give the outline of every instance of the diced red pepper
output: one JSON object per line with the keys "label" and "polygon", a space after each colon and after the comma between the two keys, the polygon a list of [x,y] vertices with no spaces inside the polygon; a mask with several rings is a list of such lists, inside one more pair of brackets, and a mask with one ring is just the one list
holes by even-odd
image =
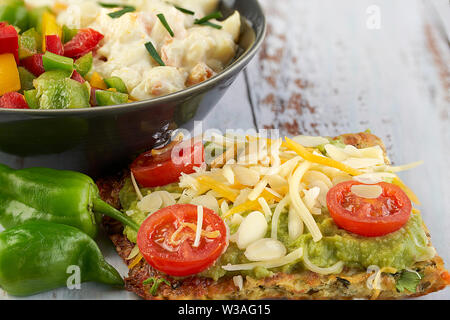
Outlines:
{"label": "diced red pepper", "polygon": [[36,54],[32,56],[22,60],[20,64],[37,77],[46,71],[44,70],[42,58],[43,54]]}
{"label": "diced red pepper", "polygon": [[79,82],[83,84],[83,83],[87,81],[75,70],[74,70],[72,74],[71,79],[72,79]]}
{"label": "diced red pepper", "polygon": [[64,55],[73,58],[77,58],[82,56],[92,51],[96,48],[99,43],[104,37],[101,33],[89,28],[90,29],[82,29],[75,35],[73,39],[68,42],[64,45]]}
{"label": "diced red pepper", "polygon": [[59,36],[57,35],[48,35],[45,37],[46,45],[46,50],[52,53],[59,55],[64,55],[64,50],[62,42]]}
{"label": "diced red pepper", "polygon": [[24,97],[24,96],[17,92],[11,92],[4,94],[0,99],[0,108],[19,109],[29,109],[29,107]]}
{"label": "diced red pepper", "polygon": [[0,26],[0,54],[9,53],[13,54],[15,57],[17,63],[19,63],[18,52],[19,45],[18,44],[18,34],[16,30],[12,25],[8,25],[4,23],[3,22]]}

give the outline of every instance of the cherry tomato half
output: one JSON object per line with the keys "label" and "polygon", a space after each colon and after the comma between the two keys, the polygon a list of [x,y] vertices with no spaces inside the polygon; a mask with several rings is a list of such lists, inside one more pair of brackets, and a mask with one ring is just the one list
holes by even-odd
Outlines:
{"label": "cherry tomato half", "polygon": [[372,199],[364,198],[357,195],[351,191],[351,186],[364,184],[356,181],[347,181],[336,185],[328,191],[327,198],[327,206],[331,216],[339,227],[356,234],[368,237],[382,236],[400,229],[409,219],[411,212],[411,202],[407,195],[397,186],[391,183],[381,182],[377,184],[382,188],[382,193],[378,198]]}
{"label": "cherry tomato half", "polygon": [[141,186],[146,187],[153,187],[162,186],[179,181],[182,172],[188,174],[195,172],[193,166],[200,166],[204,161],[204,150],[202,142],[192,143],[192,139],[176,145],[178,149],[170,148],[161,153],[157,153],[150,151],[142,154],[131,164],[131,171]]}
{"label": "cherry tomato half", "polygon": [[193,224],[197,224],[197,206],[189,204],[176,204],[162,209],[152,214],[143,222],[138,233],[137,240],[137,244],[141,253],[145,259],[151,266],[160,271],[172,276],[187,276],[199,273],[212,265],[220,256],[226,248],[227,244],[227,231],[223,220],[213,211],[203,207],[203,219],[202,230],[209,232],[216,232],[215,237],[211,238],[202,235],[199,246],[193,247],[196,232],[193,229],[185,226],[186,223]]}

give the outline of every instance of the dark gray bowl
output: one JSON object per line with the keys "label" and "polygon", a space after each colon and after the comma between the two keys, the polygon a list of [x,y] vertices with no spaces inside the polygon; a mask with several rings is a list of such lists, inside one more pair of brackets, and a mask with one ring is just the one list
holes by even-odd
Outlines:
{"label": "dark gray bowl", "polygon": [[226,15],[237,9],[243,17],[243,25],[240,46],[242,48],[234,62],[221,73],[205,82],[173,94],[150,100],[137,102],[119,106],[66,110],[22,110],[0,109],[0,162],[15,168],[39,166],[80,171],[95,177],[121,166],[127,165],[131,159],[139,153],[167,142],[173,129],[180,127],[191,129],[194,121],[201,120],[209,113],[224,94],[239,73],[255,55],[263,40],[266,28],[265,17],[257,0],[223,0],[221,6],[222,12]]}

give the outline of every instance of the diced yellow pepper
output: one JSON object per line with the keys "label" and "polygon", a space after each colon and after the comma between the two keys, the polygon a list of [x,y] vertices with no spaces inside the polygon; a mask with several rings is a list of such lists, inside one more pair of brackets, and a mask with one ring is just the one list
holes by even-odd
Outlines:
{"label": "diced yellow pepper", "polygon": [[58,35],[61,39],[62,37],[62,29],[57,23],[55,15],[46,11],[43,14],[42,24],[43,42],[42,46],[43,52],[46,52],[46,47],[45,36],[50,35]]}
{"label": "diced yellow pepper", "polygon": [[107,90],[108,88],[106,84],[100,75],[96,72],[94,72],[91,77],[90,83],[92,87],[99,88],[97,89]]}
{"label": "diced yellow pepper", "polygon": [[13,54],[8,53],[0,55],[0,96],[5,94],[9,92],[18,91],[21,89],[21,85],[17,66],[15,58]]}

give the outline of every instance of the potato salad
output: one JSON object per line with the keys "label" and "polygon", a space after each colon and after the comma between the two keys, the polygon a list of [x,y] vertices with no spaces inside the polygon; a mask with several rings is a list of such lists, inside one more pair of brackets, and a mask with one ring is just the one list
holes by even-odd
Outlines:
{"label": "potato salad", "polygon": [[[218,9],[219,0],[122,0],[118,1],[76,0],[8,0],[3,11],[15,13],[0,18],[0,43],[2,47],[0,59],[0,73],[9,75],[0,86],[0,107],[13,108],[61,109],[120,104],[132,101],[149,99],[173,93],[204,81],[221,72],[236,56],[241,27],[240,13],[236,12],[225,18]],[[59,92],[77,92],[60,102]]]}

